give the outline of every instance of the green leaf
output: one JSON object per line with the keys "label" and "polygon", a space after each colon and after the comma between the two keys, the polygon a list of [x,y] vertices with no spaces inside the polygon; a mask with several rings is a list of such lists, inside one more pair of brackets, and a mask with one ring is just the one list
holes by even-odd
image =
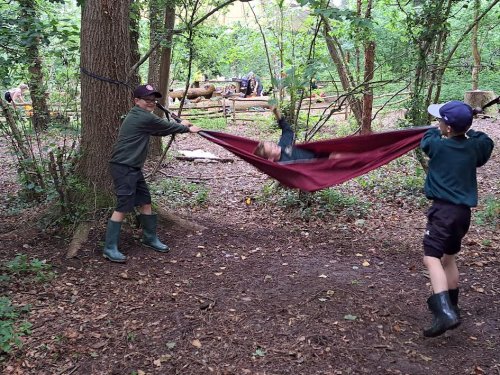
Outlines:
{"label": "green leaf", "polygon": [[348,314],[344,316],[344,319],[347,320],[353,321],[357,319],[357,316],[349,314]]}
{"label": "green leaf", "polygon": [[261,348],[257,348],[255,352],[254,351],[253,356],[258,357],[264,357],[266,355],[266,351],[265,350]]}
{"label": "green leaf", "polygon": [[176,343],[174,342],[167,342],[166,345],[167,348],[171,350],[175,348],[176,347]]}

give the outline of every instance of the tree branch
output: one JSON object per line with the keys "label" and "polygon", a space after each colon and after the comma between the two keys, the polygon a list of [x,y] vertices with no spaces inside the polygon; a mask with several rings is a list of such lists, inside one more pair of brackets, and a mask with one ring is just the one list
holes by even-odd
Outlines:
{"label": "tree branch", "polygon": [[256,24],[258,25],[260,32],[262,36],[266,54],[266,57],[268,65],[270,75],[271,79],[273,77],[273,73],[270,58],[269,52],[265,35],[261,26],[259,22],[256,14],[252,6],[249,3],[249,6],[254,16]]}
{"label": "tree branch", "polygon": [[[209,17],[219,10],[239,0],[228,0],[213,9],[205,15],[191,25],[189,25],[183,28],[170,31],[174,35],[180,34],[189,29],[192,29],[204,21]],[[159,47],[163,39],[160,39],[155,42],[141,59],[135,64],[131,68],[128,74],[128,77],[132,76],[137,69],[146,61],[155,49]]]}
{"label": "tree branch", "polygon": [[493,0],[491,4],[488,7],[488,8],[483,11],[466,30],[463,34],[457,41],[452,49],[446,58],[443,64],[443,69],[446,69],[447,66],[451,60],[452,57],[456,50],[460,44],[465,38],[467,35],[482,18],[497,4],[500,0]]}

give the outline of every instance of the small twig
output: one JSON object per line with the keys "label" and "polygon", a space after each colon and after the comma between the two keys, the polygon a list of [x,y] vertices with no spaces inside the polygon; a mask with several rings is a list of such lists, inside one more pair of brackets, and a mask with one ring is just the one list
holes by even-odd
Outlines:
{"label": "small twig", "polygon": [[79,367],[79,365],[75,365],[74,368],[66,375],[70,375],[76,371]]}
{"label": "small twig", "polygon": [[156,165],[155,166],[152,172],[148,174],[145,178],[148,179],[154,176],[155,173],[158,172],[159,169],[164,160],[166,155],[172,144],[175,139],[175,134],[172,134],[170,137],[169,141]]}
{"label": "small twig", "polygon": [[326,291],[328,290],[325,289],[321,290],[314,295],[306,301],[308,302],[306,303],[312,302],[310,301],[314,300],[320,295],[325,292],[328,292]]}
{"label": "small twig", "polygon": [[183,291],[179,291],[189,296],[193,296],[203,299],[207,299],[213,301],[215,304],[215,299],[213,299],[213,298],[202,295],[195,293],[190,293]]}
{"label": "small twig", "polygon": [[135,306],[137,307],[133,307],[129,309],[125,312],[125,316],[126,315],[133,311],[143,308],[143,306]]}
{"label": "small twig", "polygon": [[200,309],[203,310],[211,310],[216,304],[216,300],[210,297],[194,293],[189,293],[184,291],[180,291],[183,293],[189,296],[193,296],[198,297],[198,298],[203,300],[207,300],[211,301],[211,303],[207,303],[200,305]]}
{"label": "small twig", "polygon": [[382,349],[393,350],[393,347],[389,346],[391,345],[386,345],[380,344],[378,345],[371,346],[373,347],[371,348],[378,349]]}
{"label": "small twig", "polygon": [[[242,178],[242,177],[246,178],[250,176],[251,178],[251,175],[244,174],[234,175],[224,175],[220,176],[202,177],[203,176],[196,177],[184,176],[174,175],[168,174],[162,171],[159,171],[159,173],[166,177],[171,178],[175,178],[191,180],[204,180],[223,179]],[[256,175],[253,177],[257,177]]]}
{"label": "small twig", "polygon": [[80,365],[78,364],[76,364],[76,365],[62,369],[59,373],[58,371],[58,375],[61,375],[67,371],[72,370],[66,374],[69,375],[73,373],[78,369]]}

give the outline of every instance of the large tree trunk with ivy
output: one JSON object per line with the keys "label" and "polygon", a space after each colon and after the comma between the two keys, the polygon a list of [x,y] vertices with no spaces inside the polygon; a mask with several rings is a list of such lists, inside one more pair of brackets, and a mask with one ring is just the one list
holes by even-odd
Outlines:
{"label": "large tree trunk with ivy", "polygon": [[[131,28],[130,11],[132,0],[125,0],[112,3],[106,0],[87,0],[82,7],[81,38],[81,66],[82,70],[81,81],[82,132],[81,149],[82,155],[78,167],[78,174],[86,181],[92,184],[98,192],[111,193],[111,180],[109,174],[108,161],[119,130],[121,116],[126,115],[132,104],[132,98],[131,91],[126,85],[115,82],[126,82],[128,70],[134,63],[136,41]],[[131,86],[137,84],[137,76],[133,76]]]}
{"label": "large tree trunk with ivy", "polygon": [[40,38],[32,36],[37,32],[41,33],[41,31],[35,29],[39,23],[37,16],[36,2],[29,0],[20,0],[19,3],[21,7],[20,15],[23,20],[22,27],[25,37],[27,59],[29,64],[29,81],[30,93],[33,110],[33,125],[36,131],[42,131],[47,129],[50,121],[49,112],[47,102],[45,82],[42,66],[42,58],[40,52]]}
{"label": "large tree trunk with ivy", "polygon": [[[439,96],[440,87],[439,83],[444,72],[444,67],[439,64],[443,59],[443,52],[446,45],[446,41],[449,31],[447,27],[447,21],[451,7],[451,0],[443,2],[431,2],[427,1],[418,5],[418,9],[408,14],[407,22],[408,32],[411,42],[415,49],[415,69],[410,96],[410,103],[407,114],[407,118],[410,125],[415,126],[426,125],[429,120],[429,116],[425,110],[433,99]],[[416,156],[425,171],[427,169],[427,161],[421,151],[417,148]],[[414,30],[418,30],[417,34]],[[433,67],[431,70],[429,66]]]}

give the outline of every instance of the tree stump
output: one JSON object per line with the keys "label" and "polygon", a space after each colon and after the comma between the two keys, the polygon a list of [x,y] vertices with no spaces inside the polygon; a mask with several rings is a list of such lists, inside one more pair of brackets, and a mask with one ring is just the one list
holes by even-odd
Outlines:
{"label": "tree stump", "polygon": [[[496,98],[494,91],[475,90],[471,91],[467,91],[464,96],[464,102],[468,104],[474,108],[483,106],[492,100]],[[498,108],[496,105],[492,105],[484,110],[484,113],[488,115],[494,116],[498,116]]]}

